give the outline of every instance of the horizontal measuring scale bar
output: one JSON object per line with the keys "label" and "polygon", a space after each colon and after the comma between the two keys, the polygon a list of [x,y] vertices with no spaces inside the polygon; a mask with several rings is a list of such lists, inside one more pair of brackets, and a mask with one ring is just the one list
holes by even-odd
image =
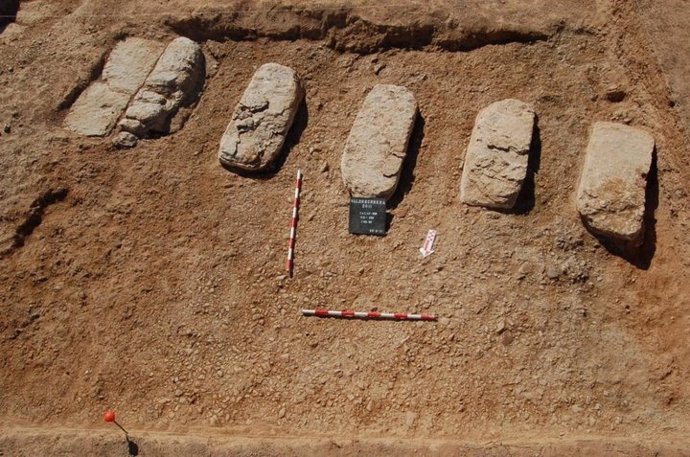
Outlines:
{"label": "horizontal measuring scale bar", "polygon": [[326,317],[345,318],[368,319],[393,320],[436,321],[436,316],[428,314],[396,313],[389,313],[373,311],[365,312],[346,310],[310,309],[303,309],[301,313],[305,316]]}

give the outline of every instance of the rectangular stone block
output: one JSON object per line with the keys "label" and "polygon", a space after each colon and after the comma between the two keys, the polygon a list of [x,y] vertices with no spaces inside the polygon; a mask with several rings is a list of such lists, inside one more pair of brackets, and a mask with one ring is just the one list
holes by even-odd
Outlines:
{"label": "rectangular stone block", "polygon": [[480,111],[476,119],[465,157],[461,182],[461,200],[468,205],[499,209],[510,209],[514,207],[526,176],[530,149],[534,127],[535,113],[531,106],[518,100],[506,99],[492,104]]}
{"label": "rectangular stone block", "polygon": [[585,225],[594,233],[616,241],[621,241],[636,246],[642,243],[643,237],[646,187],[648,174],[651,166],[655,144],[654,138],[647,132],[627,125],[609,122],[596,122],[593,127],[586,151],[584,164],[577,193],[577,209]]}
{"label": "rectangular stone block", "polygon": [[223,165],[248,171],[260,171],[268,169],[277,159],[304,96],[304,92],[299,77],[295,71],[285,66],[274,63],[266,63],[257,70],[234,111],[232,118],[221,139],[218,158]]}
{"label": "rectangular stone block", "polygon": [[417,114],[417,103],[413,93],[404,87],[392,85],[376,85],[366,97],[350,131],[341,159],[341,171],[343,182],[353,197],[379,197],[387,199],[393,195],[397,186],[413,129]]}

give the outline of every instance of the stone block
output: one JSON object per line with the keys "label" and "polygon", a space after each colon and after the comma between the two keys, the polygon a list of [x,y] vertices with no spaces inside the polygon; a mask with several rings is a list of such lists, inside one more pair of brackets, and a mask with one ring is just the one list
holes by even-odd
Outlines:
{"label": "stone block", "polygon": [[530,149],[534,129],[535,113],[531,106],[518,100],[508,99],[496,102],[481,110],[477,116],[465,157],[461,181],[461,200],[468,205],[499,209],[510,209],[514,207],[526,176]]}
{"label": "stone block", "polygon": [[651,166],[655,144],[654,138],[648,133],[640,129],[621,124],[609,122],[596,122],[593,127],[587,148],[576,199],[577,209],[583,221],[590,231],[606,238],[632,246],[639,246],[643,241],[644,220],[647,179]]}
{"label": "stone block", "polygon": [[118,43],[109,56],[102,73],[101,80],[93,82],[79,97],[72,106],[65,119],[65,127],[80,134],[90,136],[104,136],[109,134],[127,106],[132,97],[142,84],[160,56],[162,45],[153,41],[136,38],[129,38]]}
{"label": "stone block", "polygon": [[226,166],[247,171],[263,171],[271,167],[279,156],[287,135],[304,96],[304,92],[299,77],[295,71],[285,66],[273,63],[263,65],[257,70],[235,109],[232,118],[221,139],[218,156],[221,163]]}
{"label": "stone block", "polygon": [[371,197],[390,198],[396,190],[416,118],[418,109],[417,103],[413,93],[404,87],[392,85],[376,85],[367,95],[356,117],[347,140],[341,159],[341,170],[343,182],[353,197]]}

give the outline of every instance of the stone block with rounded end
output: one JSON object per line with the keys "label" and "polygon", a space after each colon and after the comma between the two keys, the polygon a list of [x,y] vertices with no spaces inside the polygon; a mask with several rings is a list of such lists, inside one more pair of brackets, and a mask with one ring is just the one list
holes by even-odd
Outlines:
{"label": "stone block with rounded end", "polygon": [[178,112],[181,107],[188,106],[197,100],[200,88],[205,77],[205,70],[204,57],[200,47],[196,42],[184,37],[179,37],[172,41],[163,52],[155,66],[132,101],[119,125],[121,129],[132,133],[140,137],[144,137],[150,132],[169,133],[171,120]]}
{"label": "stone block with rounded end", "polygon": [[647,179],[651,167],[655,142],[653,137],[646,131],[623,124],[608,122],[597,122],[593,126],[586,152],[584,164],[577,193],[577,209],[583,221],[590,231],[611,240],[638,247],[643,241],[644,220]]}
{"label": "stone block with rounded end", "polygon": [[288,67],[274,63],[268,63],[261,66],[255,73],[234,111],[232,118],[221,139],[218,156],[221,163],[226,166],[247,171],[263,171],[270,168],[279,156],[287,135],[304,96],[304,91],[297,73]]}
{"label": "stone block with rounded end", "polygon": [[477,116],[465,157],[461,181],[461,200],[468,205],[499,209],[510,209],[514,207],[526,176],[535,120],[535,112],[531,106],[518,100],[507,99],[496,102],[481,110]]}
{"label": "stone block with rounded end", "polygon": [[356,117],[347,140],[341,159],[341,170],[343,182],[353,197],[371,197],[390,198],[396,190],[417,114],[418,107],[414,94],[405,87],[392,85],[376,85],[367,95]]}

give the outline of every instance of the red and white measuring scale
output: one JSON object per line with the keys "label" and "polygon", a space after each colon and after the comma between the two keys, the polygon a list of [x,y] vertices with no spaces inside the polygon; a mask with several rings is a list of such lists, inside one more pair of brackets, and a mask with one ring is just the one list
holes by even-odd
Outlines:
{"label": "red and white measuring scale", "polygon": [[303,309],[302,312],[303,316],[327,317],[359,319],[386,320],[398,320],[421,321],[436,321],[436,316],[429,314],[397,313],[390,313],[373,311],[363,312],[348,310],[336,311],[338,310],[318,309]]}
{"label": "red and white measuring scale", "polygon": [[292,214],[290,226],[290,233],[288,245],[288,252],[286,264],[286,269],[289,277],[293,277],[294,263],[294,253],[298,218],[298,214],[300,203],[300,195],[303,176],[301,170],[298,170],[295,183],[294,199],[292,209]]}

